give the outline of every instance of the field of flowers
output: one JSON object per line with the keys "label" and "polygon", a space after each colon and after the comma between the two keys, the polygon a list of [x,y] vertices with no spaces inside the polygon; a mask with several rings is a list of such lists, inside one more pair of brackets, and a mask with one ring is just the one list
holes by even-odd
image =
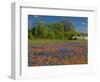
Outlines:
{"label": "field of flowers", "polygon": [[43,44],[35,44],[29,43],[28,46],[28,66],[41,66],[56,65],[64,65],[79,64],[87,64],[88,62],[88,57],[87,52],[88,54],[87,47],[87,41],[67,41],[65,42],[57,42],[55,43],[51,42],[53,43]]}

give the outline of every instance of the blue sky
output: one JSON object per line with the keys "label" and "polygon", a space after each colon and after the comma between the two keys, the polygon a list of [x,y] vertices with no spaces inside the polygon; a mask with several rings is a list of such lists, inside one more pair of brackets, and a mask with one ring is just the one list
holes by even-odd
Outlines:
{"label": "blue sky", "polygon": [[77,17],[63,16],[46,16],[32,15],[28,15],[28,27],[32,27],[30,26],[35,25],[35,23],[39,20],[41,20],[45,22],[46,24],[52,22],[59,22],[64,20],[65,19],[66,19],[72,22],[72,23],[75,27],[76,30],[80,32],[87,32],[88,26],[88,18],[86,17]]}

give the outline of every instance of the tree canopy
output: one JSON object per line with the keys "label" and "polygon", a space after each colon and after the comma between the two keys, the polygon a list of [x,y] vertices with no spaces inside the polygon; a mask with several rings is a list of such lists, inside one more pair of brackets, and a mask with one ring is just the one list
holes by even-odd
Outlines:
{"label": "tree canopy", "polygon": [[37,22],[37,23],[28,30],[28,39],[40,38],[47,39],[66,39],[71,40],[73,36],[82,36],[80,35],[86,36],[87,34],[88,33],[77,32],[74,25],[73,24],[73,23],[68,20],[64,20],[60,22],[47,23],[47,24],[44,22],[40,20],[38,21]]}

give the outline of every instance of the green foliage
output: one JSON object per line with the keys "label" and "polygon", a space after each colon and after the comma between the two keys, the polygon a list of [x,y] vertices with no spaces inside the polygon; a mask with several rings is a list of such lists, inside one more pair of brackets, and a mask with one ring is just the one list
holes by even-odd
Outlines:
{"label": "green foliage", "polygon": [[35,36],[38,38],[42,38],[43,36],[43,34],[45,27],[44,23],[41,21],[40,21],[36,24],[35,31]]}
{"label": "green foliage", "polygon": [[58,39],[64,39],[64,33],[65,32],[56,30],[54,31],[55,33],[55,38]]}
{"label": "green foliage", "polygon": [[73,35],[74,37],[74,32],[64,32],[65,39],[66,37],[68,40],[72,40]]}
{"label": "green foliage", "polygon": [[46,24],[42,21],[38,21],[30,30],[29,28],[28,35],[28,39],[32,39],[36,38],[40,39],[38,38],[42,39],[40,38],[45,39],[59,39],[64,40],[62,39],[68,40],[72,40],[72,37],[75,36],[87,36],[87,33],[79,32],[76,31],[74,25],[72,24],[73,23],[67,20],[65,20],[61,22],[55,22]]}
{"label": "green foliage", "polygon": [[33,37],[32,32],[28,32],[28,38],[32,40],[34,39],[34,35]]}
{"label": "green foliage", "polygon": [[50,39],[55,39],[55,33],[52,31],[51,30],[48,34],[47,38]]}
{"label": "green foliage", "polygon": [[48,31],[49,33],[48,28],[49,27],[44,26],[46,27],[44,28],[42,34],[42,38],[47,38],[48,36]]}

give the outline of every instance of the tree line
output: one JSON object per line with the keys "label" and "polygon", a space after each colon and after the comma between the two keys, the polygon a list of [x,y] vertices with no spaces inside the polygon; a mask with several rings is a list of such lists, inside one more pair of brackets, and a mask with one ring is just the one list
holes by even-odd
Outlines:
{"label": "tree line", "polygon": [[61,39],[72,40],[73,38],[71,37],[76,36],[87,36],[87,33],[81,32],[76,31],[75,27],[72,22],[68,20],[63,20],[65,21],[55,22],[51,22],[46,24],[44,21],[39,21],[34,25],[31,27],[29,27],[28,32],[28,39],[32,39],[31,40],[36,38],[45,39]]}

